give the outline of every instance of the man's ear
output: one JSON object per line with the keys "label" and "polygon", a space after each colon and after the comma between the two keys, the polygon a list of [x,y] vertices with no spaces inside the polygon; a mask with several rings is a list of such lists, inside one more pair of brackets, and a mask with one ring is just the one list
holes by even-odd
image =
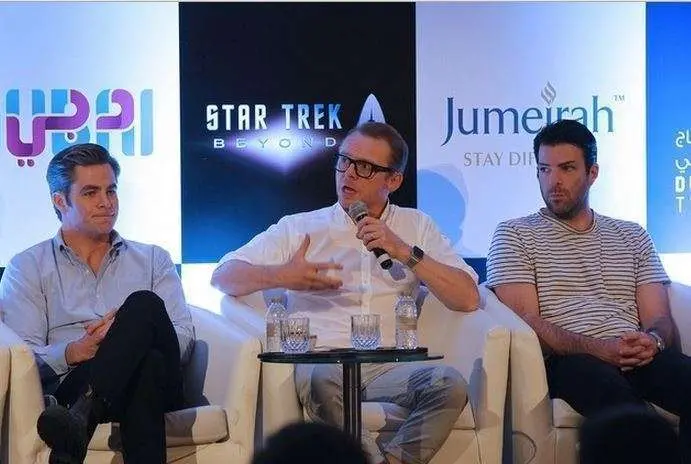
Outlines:
{"label": "man's ear", "polygon": [[52,201],[54,206],[62,213],[64,213],[67,207],[68,206],[66,197],[64,193],[60,192],[54,192],[52,195]]}
{"label": "man's ear", "polygon": [[390,174],[387,180],[389,192],[392,193],[396,191],[402,185],[403,179],[403,174],[397,171],[391,174]]}
{"label": "man's ear", "polygon": [[595,162],[591,167],[588,173],[588,179],[589,185],[593,184],[597,178],[599,173],[599,165]]}

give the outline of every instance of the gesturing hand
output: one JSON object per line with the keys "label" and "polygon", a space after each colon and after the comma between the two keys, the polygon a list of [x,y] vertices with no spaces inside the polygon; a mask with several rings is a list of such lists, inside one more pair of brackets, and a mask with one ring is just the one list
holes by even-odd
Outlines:
{"label": "gesturing hand", "polygon": [[79,339],[68,344],[65,353],[66,360],[69,365],[74,365],[88,360],[94,357],[100,344],[105,337],[113,322],[117,310],[113,309],[107,313],[100,319],[92,321],[85,326],[86,333]]}
{"label": "gesturing hand", "polygon": [[315,263],[307,261],[305,257],[310,244],[310,238],[308,233],[300,246],[289,262],[283,267],[283,279],[285,282],[285,287],[294,290],[320,290],[335,289],[342,286],[342,280],[329,276],[325,273],[330,269],[339,270],[343,269],[340,264],[333,262],[323,262]]}
{"label": "gesturing hand", "polygon": [[85,328],[88,334],[92,335],[96,335],[103,339],[112,325],[117,311],[117,309],[112,309],[105,314],[101,319],[88,323]]}

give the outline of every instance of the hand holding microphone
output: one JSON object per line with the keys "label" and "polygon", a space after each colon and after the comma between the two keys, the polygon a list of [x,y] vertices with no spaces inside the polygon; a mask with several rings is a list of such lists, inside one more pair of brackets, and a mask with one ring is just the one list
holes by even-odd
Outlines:
{"label": "hand holding microphone", "polygon": [[373,252],[377,258],[378,262],[383,269],[388,269],[393,265],[391,256],[398,257],[397,250],[408,250],[407,245],[395,234],[388,227],[384,222],[377,218],[369,217],[366,204],[361,201],[356,201],[350,205],[348,212],[349,216],[354,220],[358,228],[357,237],[362,240],[368,250]]}

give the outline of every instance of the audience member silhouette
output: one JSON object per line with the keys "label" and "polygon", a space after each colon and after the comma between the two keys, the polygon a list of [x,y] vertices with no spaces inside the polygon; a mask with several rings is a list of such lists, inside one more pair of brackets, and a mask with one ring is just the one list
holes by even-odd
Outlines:
{"label": "audience member silhouette", "polygon": [[258,451],[253,457],[252,464],[322,464],[326,463],[335,464],[368,464],[367,456],[361,446],[351,437],[338,428],[321,423],[311,422],[301,422],[288,425],[268,438],[264,448]]}

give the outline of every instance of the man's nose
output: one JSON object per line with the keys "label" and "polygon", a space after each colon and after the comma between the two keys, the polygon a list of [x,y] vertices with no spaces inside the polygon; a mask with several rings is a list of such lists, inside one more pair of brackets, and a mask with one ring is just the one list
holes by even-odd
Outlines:
{"label": "man's nose", "polygon": [[344,173],[347,176],[352,178],[356,178],[358,177],[356,171],[355,163],[351,162]]}
{"label": "man's nose", "polygon": [[563,180],[561,174],[557,170],[553,170],[549,173],[548,178],[548,184],[553,187],[556,186],[561,186],[563,182]]}
{"label": "man's nose", "polygon": [[108,193],[101,193],[99,197],[99,206],[106,208],[110,208],[112,206],[113,202],[111,198],[109,197]]}

